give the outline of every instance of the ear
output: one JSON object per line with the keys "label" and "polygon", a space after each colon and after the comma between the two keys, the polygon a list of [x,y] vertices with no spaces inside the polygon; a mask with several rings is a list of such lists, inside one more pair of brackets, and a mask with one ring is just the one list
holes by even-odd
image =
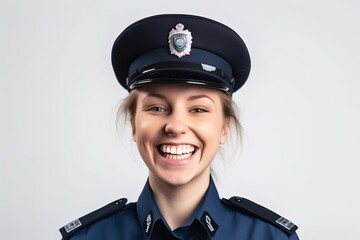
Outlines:
{"label": "ear", "polygon": [[133,116],[130,120],[132,131],[132,136],[134,141],[136,142],[136,137],[135,139],[136,133],[135,123],[135,119]]}
{"label": "ear", "polygon": [[228,135],[230,126],[230,118],[228,117],[224,119],[224,122],[223,127],[221,131],[220,142],[220,144],[225,144],[227,140]]}

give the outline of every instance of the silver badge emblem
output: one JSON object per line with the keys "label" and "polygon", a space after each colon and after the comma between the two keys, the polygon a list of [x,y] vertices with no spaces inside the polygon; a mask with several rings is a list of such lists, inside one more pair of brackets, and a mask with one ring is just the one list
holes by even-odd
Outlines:
{"label": "silver badge emblem", "polygon": [[211,219],[207,214],[205,218],[205,219],[208,227],[211,232],[213,232],[215,230],[213,226],[212,227]]}
{"label": "silver badge emblem", "polygon": [[169,35],[168,40],[170,53],[175,55],[179,57],[180,58],[186,55],[189,55],[191,50],[192,38],[191,34],[188,30],[184,30],[184,25],[180,23],[178,23],[175,27],[175,29],[172,29],[169,33]]}
{"label": "silver badge emblem", "polygon": [[281,225],[287,229],[289,230],[293,227],[295,226],[292,222],[286,219],[287,218],[280,217],[280,218],[276,220],[276,224],[277,223]]}
{"label": "silver badge emblem", "polygon": [[149,231],[150,226],[152,221],[151,213],[150,212],[147,216],[146,221],[146,228],[145,232],[148,233]]}
{"label": "silver badge emblem", "polygon": [[65,229],[67,233],[68,233],[77,228],[81,226],[81,223],[79,219],[77,219],[73,221],[64,226]]}

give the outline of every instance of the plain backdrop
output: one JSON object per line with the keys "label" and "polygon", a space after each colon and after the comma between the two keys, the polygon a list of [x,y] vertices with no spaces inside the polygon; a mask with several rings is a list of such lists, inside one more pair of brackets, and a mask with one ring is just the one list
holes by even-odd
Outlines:
{"label": "plain backdrop", "polygon": [[248,83],[233,96],[240,109],[244,132],[243,140],[237,159],[231,159],[232,146],[225,148],[215,167],[217,175],[217,186],[222,197],[242,196],[264,205],[296,223],[299,227],[298,234],[303,239],[349,240],[357,238],[360,195],[358,184],[360,180],[360,96],[360,2],[355,0],[242,0],[202,1],[184,0],[179,2],[155,0],[149,1],[31,0],[0,0],[0,227],[1,239],[12,240],[34,239],[39,240],[61,239],[58,228],[69,222],[121,197],[135,202],[147,178],[147,171],[130,137],[129,126],[123,126],[117,131],[115,125],[116,110],[121,100],[127,94],[116,81],[111,65],[110,54],[113,41],[126,26],[143,17],[163,13],[185,13],[201,15],[223,22],[239,33],[247,44],[252,58],[252,69]]}

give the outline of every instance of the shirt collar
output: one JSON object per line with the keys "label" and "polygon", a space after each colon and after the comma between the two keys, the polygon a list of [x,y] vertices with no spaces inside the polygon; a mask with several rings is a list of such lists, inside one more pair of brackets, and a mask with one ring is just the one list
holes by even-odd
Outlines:
{"label": "shirt collar", "polygon": [[150,187],[149,181],[147,181],[145,185],[141,194],[140,195],[136,206],[137,210],[138,219],[142,229],[146,237],[150,236],[155,223],[160,219],[164,218],[163,217],[154,199],[152,191]]}
{"label": "shirt collar", "polygon": [[[215,184],[211,176],[209,186],[199,206],[192,215],[184,226],[192,224],[195,219],[199,221],[210,237],[212,237],[216,234],[221,218],[220,214],[222,206]],[[153,194],[148,181],[147,181],[142,192],[139,197],[137,204],[137,211],[139,222],[146,237],[150,236],[153,229],[154,225],[158,220],[163,219],[163,217],[154,199]],[[162,223],[166,224],[165,219]]]}
{"label": "shirt collar", "polygon": [[213,237],[216,233],[217,229],[218,229],[221,218],[220,214],[222,210],[222,206],[220,198],[214,182],[211,176],[210,178],[210,183],[207,191],[204,196],[202,201],[198,208],[195,212],[195,218],[199,221],[210,237]]}

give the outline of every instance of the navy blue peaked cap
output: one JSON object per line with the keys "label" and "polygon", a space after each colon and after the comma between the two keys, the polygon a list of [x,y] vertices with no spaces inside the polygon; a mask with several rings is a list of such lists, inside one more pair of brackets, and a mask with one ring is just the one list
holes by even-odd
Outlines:
{"label": "navy blue peaked cap", "polygon": [[115,40],[112,51],[112,63],[116,77],[122,86],[129,91],[137,87],[149,84],[177,83],[192,84],[218,89],[226,92],[230,95],[241,87],[247,79],[250,71],[250,57],[245,43],[237,33],[222,23],[206,18],[198,16],[178,14],[167,14],[148,17],[129,25]]}

